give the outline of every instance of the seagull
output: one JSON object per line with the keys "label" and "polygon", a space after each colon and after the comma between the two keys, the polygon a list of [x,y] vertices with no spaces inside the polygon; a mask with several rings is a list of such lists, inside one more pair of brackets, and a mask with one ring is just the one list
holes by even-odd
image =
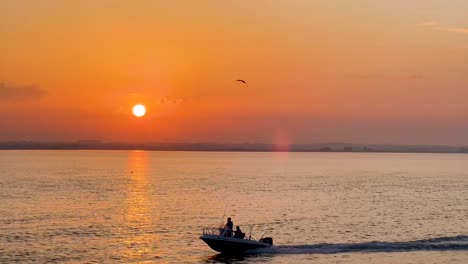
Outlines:
{"label": "seagull", "polygon": [[243,83],[247,86],[248,88],[248,85],[246,81],[241,79],[237,79],[239,80],[235,80]]}

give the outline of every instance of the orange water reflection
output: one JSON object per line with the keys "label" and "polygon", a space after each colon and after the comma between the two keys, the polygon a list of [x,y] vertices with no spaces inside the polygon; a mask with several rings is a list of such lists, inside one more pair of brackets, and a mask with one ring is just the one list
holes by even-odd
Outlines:
{"label": "orange water reflection", "polygon": [[124,255],[129,260],[148,260],[157,258],[157,250],[158,238],[155,233],[156,229],[154,208],[157,208],[156,201],[153,195],[153,184],[150,175],[150,169],[149,154],[144,151],[130,151],[128,158],[128,168],[129,172],[127,204],[126,212],[124,217],[128,233],[125,242],[126,245]]}

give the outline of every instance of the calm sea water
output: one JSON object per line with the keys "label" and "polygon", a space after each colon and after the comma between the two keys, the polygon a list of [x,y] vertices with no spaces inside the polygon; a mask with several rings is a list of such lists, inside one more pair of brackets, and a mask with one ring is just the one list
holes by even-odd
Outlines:
{"label": "calm sea water", "polygon": [[[275,153],[168,152],[122,151],[0,151],[0,262],[141,263],[410,263],[468,263],[468,155],[442,154]],[[203,227],[221,225],[225,217],[232,216],[235,225],[240,225],[245,233],[253,223],[252,237],[259,238],[263,235],[273,237],[275,247],[240,258],[230,258],[219,255],[198,239]]]}

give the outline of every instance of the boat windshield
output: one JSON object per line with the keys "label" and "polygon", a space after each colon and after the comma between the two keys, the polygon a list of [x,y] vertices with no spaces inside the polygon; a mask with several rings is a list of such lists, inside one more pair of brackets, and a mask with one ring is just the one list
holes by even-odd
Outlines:
{"label": "boat windshield", "polygon": [[234,237],[234,231],[223,228],[217,227],[219,228],[208,227],[210,228],[204,228],[203,231],[203,235],[213,235],[225,237]]}

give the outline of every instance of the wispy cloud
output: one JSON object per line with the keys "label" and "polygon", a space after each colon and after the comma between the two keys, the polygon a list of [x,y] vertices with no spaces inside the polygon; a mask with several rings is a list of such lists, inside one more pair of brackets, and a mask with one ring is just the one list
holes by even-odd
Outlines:
{"label": "wispy cloud", "polygon": [[435,27],[435,29],[440,31],[451,32],[461,34],[468,34],[468,28],[454,27]]}
{"label": "wispy cloud", "polygon": [[178,104],[183,103],[187,101],[187,99],[186,98],[182,98],[176,97],[165,96],[159,100],[159,104],[171,104],[169,103]]}
{"label": "wispy cloud", "polygon": [[433,27],[438,25],[438,23],[433,21],[427,21],[429,22],[424,22],[417,24],[417,26],[422,27]]}
{"label": "wispy cloud", "polygon": [[423,22],[416,25],[416,26],[421,27],[425,27],[440,31],[456,33],[461,34],[468,34],[468,28],[463,27],[443,26],[438,23],[433,21],[428,21],[430,22]]}
{"label": "wispy cloud", "polygon": [[402,74],[394,74],[396,75],[382,74],[363,73],[361,74],[353,74],[348,76],[355,79],[370,80],[378,80],[385,79],[402,80],[407,79],[416,80],[420,80],[425,78],[425,76],[421,74],[417,73],[407,74],[408,75]]}
{"label": "wispy cloud", "polygon": [[0,83],[0,100],[18,100],[37,99],[42,97],[46,95],[48,93],[47,92],[39,87],[33,85],[27,86],[17,86],[11,85],[1,82]]}

